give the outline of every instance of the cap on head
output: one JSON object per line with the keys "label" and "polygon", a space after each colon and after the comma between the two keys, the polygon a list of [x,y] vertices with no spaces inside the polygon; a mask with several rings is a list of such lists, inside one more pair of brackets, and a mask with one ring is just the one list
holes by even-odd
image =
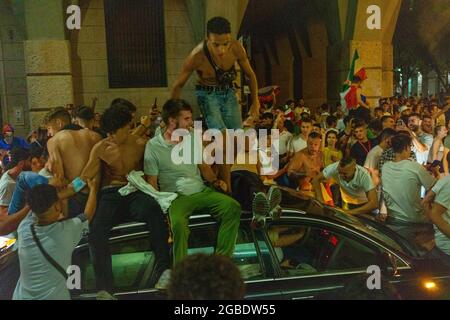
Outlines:
{"label": "cap on head", "polygon": [[14,132],[14,127],[10,124],[5,124],[3,128],[3,134],[7,133],[8,132]]}

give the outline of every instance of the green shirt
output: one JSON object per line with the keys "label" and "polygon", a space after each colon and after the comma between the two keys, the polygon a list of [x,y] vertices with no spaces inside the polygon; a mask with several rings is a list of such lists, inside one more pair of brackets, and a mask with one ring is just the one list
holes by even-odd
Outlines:
{"label": "green shirt", "polygon": [[[180,148],[180,144],[172,144],[166,141],[161,133],[147,142],[144,157],[144,174],[151,176],[158,176],[160,191],[167,192],[176,192],[186,194],[200,192],[206,187],[203,182],[198,166],[194,161],[194,157],[193,153],[196,148],[192,147],[190,161],[187,163],[176,164],[177,161],[176,156],[182,157],[184,149]],[[194,139],[191,138],[193,147]],[[186,188],[190,190],[185,192]]]}

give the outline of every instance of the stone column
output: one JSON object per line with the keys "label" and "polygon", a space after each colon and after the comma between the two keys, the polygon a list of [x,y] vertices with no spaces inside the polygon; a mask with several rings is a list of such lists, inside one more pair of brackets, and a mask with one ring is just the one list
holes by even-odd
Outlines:
{"label": "stone column", "polygon": [[[335,29],[341,31],[334,35],[327,50],[328,74],[327,90],[329,99],[335,101],[339,99],[339,93],[348,73],[355,49],[357,49],[360,58],[357,62],[357,68],[364,67],[367,73],[367,78],[362,85],[364,95],[366,95],[371,107],[377,106],[379,97],[392,96],[394,90],[393,81],[393,51],[392,40],[401,4],[401,0],[384,1],[380,0],[356,0],[354,1],[339,1],[331,12],[336,15],[339,11],[339,19],[332,20],[328,26],[329,31]],[[373,14],[371,10],[375,4],[379,8],[380,16],[380,28],[369,27],[367,22]]]}
{"label": "stone column", "polygon": [[38,1],[25,1],[25,19],[26,23],[27,39],[24,44],[25,54],[25,63],[27,78],[28,95],[30,115],[30,124],[32,128],[37,127],[41,123],[42,117],[48,110],[57,106],[63,106],[67,104],[73,104],[74,99],[73,94],[72,71],[71,64],[70,43],[66,38],[65,24],[66,18],[65,13],[66,9],[63,5],[63,1],[59,0],[42,0]]}

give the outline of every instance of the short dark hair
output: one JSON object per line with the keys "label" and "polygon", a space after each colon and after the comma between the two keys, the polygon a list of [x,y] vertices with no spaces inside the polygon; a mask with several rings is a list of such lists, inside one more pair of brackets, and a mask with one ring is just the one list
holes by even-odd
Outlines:
{"label": "short dark hair", "polygon": [[57,190],[54,186],[47,184],[42,184],[35,186],[26,193],[26,200],[31,209],[31,211],[38,215],[45,213],[48,210],[58,201],[58,197]]}
{"label": "short dark hair", "polygon": [[161,115],[163,120],[166,125],[168,124],[169,118],[173,118],[174,119],[178,117],[180,112],[183,111],[191,111],[192,113],[192,108],[188,103],[188,102],[182,99],[170,99],[163,105],[162,109],[162,113]]}
{"label": "short dark hair", "polygon": [[128,108],[130,112],[131,113],[135,113],[137,110],[136,106],[131,102],[128,100],[121,98],[117,98],[112,101],[110,106],[118,105],[122,105]]}
{"label": "short dark hair", "polygon": [[394,136],[397,135],[397,131],[391,128],[385,128],[381,133],[379,136],[379,140],[380,142],[385,140],[386,139]]}
{"label": "short dark hair", "polygon": [[420,119],[421,119],[421,116],[417,113],[413,113],[409,115],[408,118],[408,119],[412,117],[416,117]]}
{"label": "short dark hair", "polygon": [[308,139],[322,139],[322,135],[317,132],[314,131],[310,133],[308,137]]}
{"label": "short dark hair", "polygon": [[302,118],[302,123],[304,123],[304,122],[313,124],[313,121],[310,117],[308,113],[308,116],[303,119]]}
{"label": "short dark hair", "polygon": [[56,107],[48,112],[44,118],[44,123],[47,124],[52,121],[55,120],[59,119],[63,121],[64,123],[69,124],[71,123],[71,116],[69,112],[63,107]]}
{"label": "short dark hair", "polygon": [[34,144],[30,146],[30,159],[43,157],[44,156],[46,155],[46,151],[43,147]]}
{"label": "short dark hair", "polygon": [[349,156],[350,157],[345,157],[340,160],[339,162],[339,166],[344,167],[345,167],[351,164],[356,162],[356,160],[354,158]]}
{"label": "short dark hair", "polygon": [[11,149],[10,161],[8,164],[8,168],[12,168],[18,165],[19,162],[24,160],[28,160],[30,157],[30,152],[26,149],[18,147]]}
{"label": "short dark hair", "polygon": [[82,105],[77,107],[73,110],[72,115],[74,118],[78,118],[86,121],[90,121],[94,119],[95,115],[94,110],[90,107]]}
{"label": "short dark hair", "polygon": [[207,23],[207,36],[208,36],[212,33],[220,35],[225,34],[230,34],[231,32],[231,25],[229,21],[223,17],[218,16],[210,19]]}
{"label": "short dark hair", "polygon": [[361,127],[365,127],[367,125],[365,121],[361,119],[358,119],[357,117],[356,121],[353,121],[352,126],[353,130],[354,129]]}
{"label": "short dark hair", "polygon": [[334,116],[327,116],[326,121],[327,126],[331,126],[333,123],[337,123],[337,118]]}
{"label": "short dark hair", "polygon": [[170,282],[168,288],[168,298],[176,300],[235,300],[242,299],[245,293],[245,285],[239,270],[230,258],[218,255],[208,255],[200,253],[188,256],[176,265],[171,275]]}
{"label": "short dark hair", "polygon": [[101,126],[105,132],[109,134],[114,133],[118,130],[124,127],[130,123],[132,119],[132,115],[127,106],[120,104],[115,104],[104,111],[104,112],[101,118]]}
{"label": "short dark hair", "polygon": [[391,143],[394,153],[400,153],[407,149],[407,148],[411,146],[412,140],[411,136],[406,134],[400,133],[402,134],[398,134],[392,138]]}

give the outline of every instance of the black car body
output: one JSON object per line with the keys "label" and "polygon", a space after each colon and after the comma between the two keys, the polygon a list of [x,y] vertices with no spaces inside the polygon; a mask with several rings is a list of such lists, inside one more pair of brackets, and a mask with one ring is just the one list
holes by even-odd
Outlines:
{"label": "black car body", "polygon": [[[326,207],[321,207],[313,213],[298,209],[284,209],[281,218],[274,220],[268,218],[264,226],[256,228],[249,213],[243,213],[233,259],[241,272],[246,284],[246,299],[325,299],[344,298],[346,284],[358,276],[368,279],[372,274],[369,267],[379,268],[383,277],[400,295],[403,299],[431,299],[446,298],[450,292],[450,271],[438,261],[423,259],[418,248],[408,243],[386,227],[369,217],[354,217]],[[110,239],[116,294],[119,299],[165,299],[165,293],[152,288],[156,281],[154,273],[155,259],[147,230],[143,223],[130,223],[113,228]],[[200,252],[214,253],[218,223],[208,215],[192,216],[190,222],[189,254]],[[72,298],[77,300],[96,299],[95,277],[86,236],[84,237],[73,253],[73,265],[79,266],[81,271],[81,288],[72,290]],[[300,229],[304,236],[287,247],[274,247],[273,230],[282,230],[287,234]],[[14,254],[8,254],[0,260],[0,265],[6,265],[5,260],[17,259]]]}

